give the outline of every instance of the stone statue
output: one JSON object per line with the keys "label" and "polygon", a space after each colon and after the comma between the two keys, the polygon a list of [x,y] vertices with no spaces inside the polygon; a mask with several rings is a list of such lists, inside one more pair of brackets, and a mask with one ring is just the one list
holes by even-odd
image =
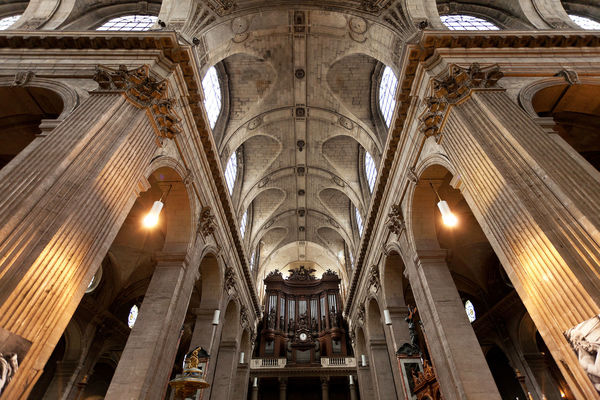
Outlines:
{"label": "stone statue", "polygon": [[317,332],[318,330],[318,326],[317,321],[315,317],[312,317],[311,322],[311,329],[313,332]]}
{"label": "stone statue", "polygon": [[17,371],[18,369],[18,361],[17,354],[13,353],[9,353],[4,355],[0,352],[0,394],[2,393]]}
{"label": "stone statue", "polygon": [[421,352],[418,340],[418,336],[415,325],[417,309],[408,305],[408,310],[409,312],[405,320],[408,324],[408,328],[410,337],[410,343],[405,343],[397,350],[396,354],[402,354],[410,356],[419,355],[421,354]]}
{"label": "stone statue", "polygon": [[274,309],[271,309],[270,313],[269,311],[268,321],[268,325],[269,329],[273,329],[275,328],[276,318],[276,313]]}
{"label": "stone statue", "polygon": [[281,330],[285,330],[285,319],[283,315],[281,315],[280,318],[279,325],[279,329]]}
{"label": "stone statue", "polygon": [[330,314],[329,312],[330,323],[330,327],[335,328],[339,327],[337,316],[337,313],[334,307],[331,307]]}

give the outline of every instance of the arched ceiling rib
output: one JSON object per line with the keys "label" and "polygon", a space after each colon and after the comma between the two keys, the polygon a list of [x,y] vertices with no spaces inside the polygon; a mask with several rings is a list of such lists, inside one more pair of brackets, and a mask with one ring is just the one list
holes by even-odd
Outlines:
{"label": "arched ceiling rib", "polygon": [[[370,193],[365,179],[362,158],[366,149],[378,163],[386,136],[381,134],[381,120],[373,94],[378,82],[377,67],[391,55],[377,52],[385,45],[389,46],[394,37],[380,26],[367,24],[365,20],[336,13],[294,10],[289,12],[265,12],[275,18],[268,20],[265,15],[243,17],[245,22],[236,26],[236,34],[219,25],[206,35],[210,59],[221,60],[228,79],[229,99],[225,125],[218,144],[223,165],[234,151],[241,147],[243,172],[239,175],[233,200],[239,217],[249,209],[249,218],[244,241],[249,255],[258,248],[257,281],[261,281],[268,271],[296,262],[316,263],[324,268],[332,268],[347,280],[346,253],[357,249],[359,238],[353,218],[355,206],[364,215],[369,206]],[[354,40],[348,40],[349,31]]]}

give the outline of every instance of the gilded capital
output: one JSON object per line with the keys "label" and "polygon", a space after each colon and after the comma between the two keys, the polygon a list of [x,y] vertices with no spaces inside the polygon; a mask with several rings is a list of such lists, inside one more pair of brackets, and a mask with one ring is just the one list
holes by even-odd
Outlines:
{"label": "gilded capital", "polygon": [[118,70],[103,66],[97,66],[94,79],[99,85],[98,92],[121,92],[134,104],[138,107],[147,109],[152,117],[152,122],[160,139],[171,139],[181,132],[179,125],[180,119],[174,108],[174,101],[168,97],[168,80],[159,81],[149,75],[149,68],[147,64],[129,71],[124,65],[120,65]]}

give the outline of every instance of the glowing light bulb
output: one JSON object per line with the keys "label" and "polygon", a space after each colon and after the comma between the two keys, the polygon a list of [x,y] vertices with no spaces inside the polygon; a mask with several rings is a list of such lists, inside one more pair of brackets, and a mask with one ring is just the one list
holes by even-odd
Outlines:
{"label": "glowing light bulb", "polygon": [[442,200],[437,203],[439,209],[442,215],[442,219],[444,224],[449,227],[453,227],[457,225],[458,224],[458,220],[456,216],[452,213],[447,203],[447,202]]}
{"label": "glowing light bulb", "polygon": [[144,217],[143,222],[143,226],[147,228],[152,228],[156,226],[158,224],[159,218],[160,213],[164,205],[161,201],[155,201],[149,213]]}

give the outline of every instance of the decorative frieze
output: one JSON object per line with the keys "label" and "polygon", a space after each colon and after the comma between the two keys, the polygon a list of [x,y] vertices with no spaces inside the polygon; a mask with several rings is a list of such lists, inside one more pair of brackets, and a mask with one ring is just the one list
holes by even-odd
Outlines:
{"label": "decorative frieze", "polygon": [[138,107],[147,109],[152,118],[153,125],[159,137],[159,145],[165,139],[172,139],[181,132],[179,125],[180,119],[174,108],[174,101],[168,97],[168,80],[159,81],[149,76],[149,66],[145,65],[129,71],[126,66],[120,65],[118,69],[114,69],[103,66],[97,66],[94,79],[99,85],[98,92],[123,92],[127,98]]}

